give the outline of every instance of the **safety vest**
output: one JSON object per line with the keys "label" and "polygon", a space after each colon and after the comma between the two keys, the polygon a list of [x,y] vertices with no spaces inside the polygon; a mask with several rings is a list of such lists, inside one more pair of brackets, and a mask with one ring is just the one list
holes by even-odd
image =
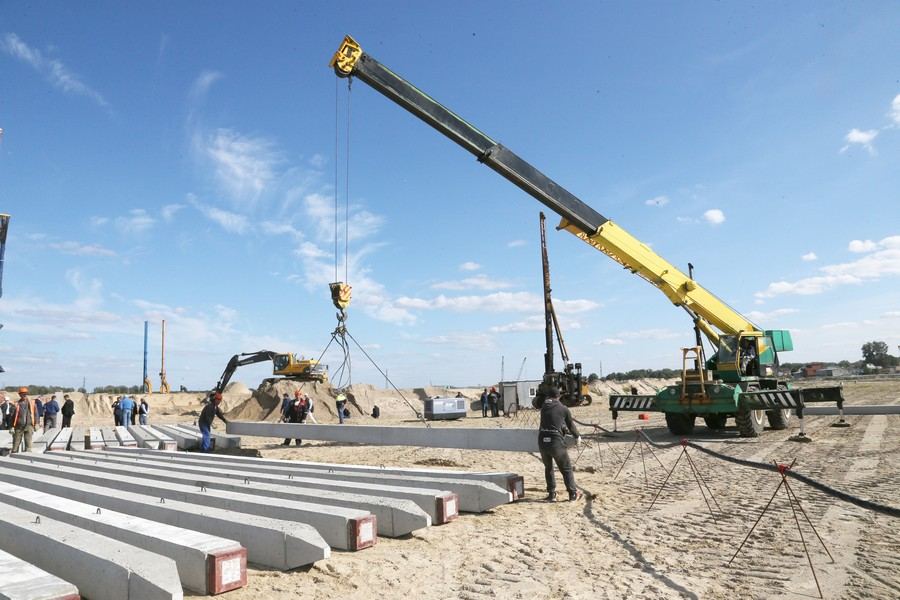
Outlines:
{"label": "safety vest", "polygon": [[[33,402],[32,403],[27,397],[25,401],[31,413],[31,423],[34,428],[37,422],[36,408]],[[16,408],[15,415],[13,419],[13,429],[17,426],[20,414],[20,403],[16,403]]]}

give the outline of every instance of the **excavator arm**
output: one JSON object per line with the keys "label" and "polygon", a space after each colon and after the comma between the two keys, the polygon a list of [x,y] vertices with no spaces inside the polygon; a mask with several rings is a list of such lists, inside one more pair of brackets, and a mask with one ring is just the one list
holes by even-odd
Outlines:
{"label": "excavator arm", "polygon": [[646,245],[589,206],[520,157],[485,134],[364,52],[356,41],[347,35],[329,64],[339,77],[355,77],[407,110],[474,155],[477,159],[558,214],[563,219],[559,226],[599,250],[664,293],[674,305],[684,308],[699,329],[717,346],[720,334],[736,335],[762,332],[757,326],[654,252]]}
{"label": "excavator arm", "polygon": [[259,352],[238,354],[234,355],[229,361],[223,373],[216,384],[214,392],[223,392],[237,368],[241,366],[272,360],[279,354],[272,351],[263,350]]}

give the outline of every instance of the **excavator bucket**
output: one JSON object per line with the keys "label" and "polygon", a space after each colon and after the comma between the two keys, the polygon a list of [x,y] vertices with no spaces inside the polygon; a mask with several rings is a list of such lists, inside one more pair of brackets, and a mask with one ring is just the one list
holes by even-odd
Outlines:
{"label": "excavator bucket", "polygon": [[329,284],[333,303],[336,308],[343,311],[350,305],[351,299],[351,286],[343,282],[334,282]]}

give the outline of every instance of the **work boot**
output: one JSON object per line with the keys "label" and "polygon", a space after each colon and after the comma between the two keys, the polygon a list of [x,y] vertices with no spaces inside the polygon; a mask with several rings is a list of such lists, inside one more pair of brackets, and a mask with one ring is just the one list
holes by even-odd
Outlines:
{"label": "work boot", "polygon": [[290,441],[288,440],[287,440],[282,443],[283,446],[288,446],[290,445]]}
{"label": "work boot", "polygon": [[557,500],[557,496],[556,492],[549,492],[546,498],[545,499],[546,502],[554,502]]}
{"label": "work boot", "polygon": [[576,491],[574,492],[570,492],[569,495],[569,502],[573,502],[578,500],[582,498],[583,494],[581,491]]}

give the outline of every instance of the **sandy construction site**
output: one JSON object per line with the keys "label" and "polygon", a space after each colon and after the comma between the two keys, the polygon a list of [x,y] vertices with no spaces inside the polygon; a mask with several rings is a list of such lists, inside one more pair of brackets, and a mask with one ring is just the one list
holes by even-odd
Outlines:
{"label": "sandy construction site", "polygon": [[[251,567],[247,587],[228,593],[229,598],[263,600],[294,598],[549,598],[815,598],[819,596],[793,516],[783,489],[733,564],[727,565],[781,480],[777,473],[744,467],[687,450],[721,508],[712,516],[685,459],[681,461],[653,508],[648,508],[667,474],[649,451],[638,446],[614,480],[635,439],[633,430],[641,426],[654,441],[673,442],[660,414],[643,422],[630,412],[618,421],[621,433],[615,437],[588,435],[583,451],[570,450],[585,499],[575,503],[545,503],[542,463],[530,453],[367,446],[318,441],[284,448],[279,439],[243,438],[244,451],[270,458],[413,467],[422,466],[516,472],[525,476],[526,499],[494,509],[490,514],[464,514],[451,525],[428,528],[400,539],[380,538],[376,546],[359,552],[335,551],[328,560],[288,572]],[[831,428],[837,417],[809,417],[806,426],[813,443],[803,444],[787,441],[797,431],[795,419],[787,431],[768,431],[757,439],[739,438],[733,427],[719,434],[698,426],[694,442],[736,458],[787,463],[796,460],[795,470],[838,489],[885,505],[896,506],[900,479],[900,419],[896,416],[849,416],[850,428]],[[802,531],[825,598],[900,598],[900,530],[896,519],[859,508],[792,480],[791,486],[833,556],[832,562],[804,521]],[[349,424],[415,425],[420,422],[395,394],[362,385],[354,389],[356,404]],[[267,396],[233,384],[225,398],[230,417],[241,420],[277,420],[273,393],[298,385],[282,381]],[[900,381],[847,382],[844,393],[849,404],[895,404],[900,396]],[[174,394],[167,398],[153,398],[153,421],[186,421],[199,407],[196,396]],[[472,410],[466,420],[432,423],[432,427],[535,427],[533,411],[523,411],[515,418],[484,419]],[[577,420],[612,426],[604,397],[591,406],[572,409]],[[317,398],[316,419],[327,424],[335,420],[329,390],[305,384]],[[653,452],[668,470],[682,450],[680,446]],[[97,402],[81,416],[103,420],[104,402]],[[363,416],[377,402],[384,416],[378,422]],[[424,389],[404,392],[411,399],[437,391]],[[478,390],[463,390],[474,401]],[[637,382],[649,388],[660,382]]]}

